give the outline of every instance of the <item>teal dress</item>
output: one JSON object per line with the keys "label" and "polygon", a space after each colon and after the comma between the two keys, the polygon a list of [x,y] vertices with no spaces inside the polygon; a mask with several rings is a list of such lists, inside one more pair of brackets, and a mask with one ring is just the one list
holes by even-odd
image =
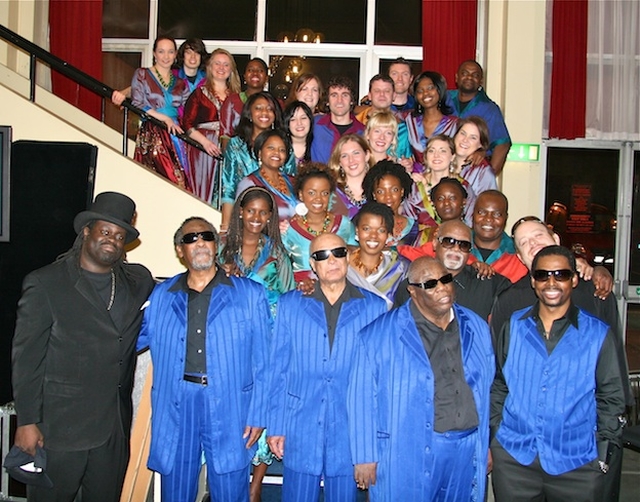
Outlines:
{"label": "teal dress", "polygon": [[[243,276],[261,284],[265,287],[272,316],[273,318],[275,314],[277,301],[280,295],[295,288],[295,283],[290,261],[286,255],[279,255],[274,248],[272,240],[264,234],[259,245],[256,259],[249,266],[245,265],[240,252],[235,256],[234,260]],[[274,456],[266,443],[266,429],[259,438],[257,450],[252,460],[254,466],[263,463],[269,465],[273,462]]]}

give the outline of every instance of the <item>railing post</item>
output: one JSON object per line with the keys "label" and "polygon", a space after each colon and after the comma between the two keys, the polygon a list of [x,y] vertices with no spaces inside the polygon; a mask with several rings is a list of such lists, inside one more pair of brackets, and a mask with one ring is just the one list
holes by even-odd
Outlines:
{"label": "railing post", "polygon": [[31,54],[30,57],[30,101],[35,103],[36,80],[36,71],[37,59],[35,54]]}
{"label": "railing post", "polygon": [[124,123],[123,124],[123,154],[124,156],[128,156],[128,108],[124,107],[123,110]]}

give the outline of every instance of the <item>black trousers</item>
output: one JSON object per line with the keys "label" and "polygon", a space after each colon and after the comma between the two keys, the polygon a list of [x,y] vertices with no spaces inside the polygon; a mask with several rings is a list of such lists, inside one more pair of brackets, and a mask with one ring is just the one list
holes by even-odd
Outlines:
{"label": "black trousers", "polygon": [[496,502],[602,502],[603,498],[603,484],[605,476],[599,468],[597,459],[581,467],[560,475],[551,475],[542,470],[538,455],[530,465],[522,465],[507,452],[498,441],[494,439],[491,444],[493,463],[492,483]]}
{"label": "black trousers", "polygon": [[45,440],[45,449],[47,453],[47,464],[46,471],[55,486],[51,489],[29,486],[27,490],[27,502],[73,502],[77,494],[81,490],[82,502],[119,502],[125,474],[129,459],[129,441],[118,428],[103,445],[89,450],[75,451],[60,451],[47,449]]}

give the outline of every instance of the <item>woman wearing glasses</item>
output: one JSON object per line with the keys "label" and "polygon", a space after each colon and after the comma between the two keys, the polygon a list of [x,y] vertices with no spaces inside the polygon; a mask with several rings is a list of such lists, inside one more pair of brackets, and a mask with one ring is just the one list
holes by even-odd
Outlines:
{"label": "woman wearing glasses", "polygon": [[380,203],[371,201],[364,204],[353,220],[355,228],[358,247],[351,252],[347,277],[352,284],[364,288],[385,299],[389,309],[392,306],[398,286],[407,273],[409,262],[406,258],[400,256],[396,250],[386,248],[387,242],[391,234],[394,224],[394,214],[390,207]]}
{"label": "woman wearing glasses", "polygon": [[347,217],[333,213],[328,210],[330,198],[335,188],[335,180],[332,173],[323,164],[315,163],[308,163],[301,166],[296,181],[295,189],[300,202],[296,208],[296,214],[290,221],[282,235],[283,244],[292,261],[295,279],[299,289],[307,290],[312,289],[315,278],[309,263],[309,250],[311,241],[317,236],[324,233],[334,233],[340,236],[349,244],[355,244],[353,226]]}

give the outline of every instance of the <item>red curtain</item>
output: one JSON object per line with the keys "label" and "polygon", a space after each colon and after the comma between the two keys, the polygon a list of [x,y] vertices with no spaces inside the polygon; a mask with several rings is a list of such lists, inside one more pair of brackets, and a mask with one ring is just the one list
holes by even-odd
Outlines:
{"label": "red curtain", "polygon": [[[51,53],[102,82],[102,18],[103,0],[49,0],[50,48]],[[101,104],[100,97],[69,79],[56,72],[52,72],[53,93],[98,119],[100,118]]]}
{"label": "red curtain", "polygon": [[553,138],[570,139],[581,138],[585,137],[586,121],[586,96],[588,0],[554,0],[553,7],[552,48],[553,54],[550,105],[549,136]]}
{"label": "red curtain", "polygon": [[475,59],[476,53],[477,23],[477,0],[423,0],[422,7],[423,70],[435,70],[445,76],[449,88],[455,88],[454,76],[460,63],[469,59]]}

